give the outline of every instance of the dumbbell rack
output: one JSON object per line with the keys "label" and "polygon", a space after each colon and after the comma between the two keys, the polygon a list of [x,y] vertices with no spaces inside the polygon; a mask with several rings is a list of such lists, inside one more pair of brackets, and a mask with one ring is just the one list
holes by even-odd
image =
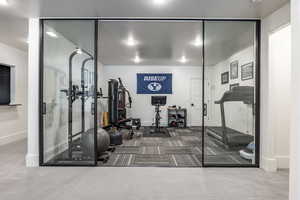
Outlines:
{"label": "dumbbell rack", "polygon": [[[168,125],[169,127],[186,128],[187,126],[187,110],[183,108],[183,109],[172,108],[168,108]],[[175,122],[176,124],[176,126],[171,126],[172,122]]]}

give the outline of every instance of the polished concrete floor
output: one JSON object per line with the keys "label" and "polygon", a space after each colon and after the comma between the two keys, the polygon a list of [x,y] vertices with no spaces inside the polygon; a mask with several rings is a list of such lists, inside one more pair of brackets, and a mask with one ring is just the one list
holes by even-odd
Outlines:
{"label": "polished concrete floor", "polygon": [[288,200],[288,171],[281,171],[277,173],[267,173],[259,169],[235,168],[228,169],[222,168],[132,168],[113,168],[98,167],[90,168],[76,167],[70,168],[66,167],[56,168],[26,168],[24,159],[26,150],[26,141],[21,141],[16,143],[4,146],[0,146],[0,199],[7,200],[98,200],[178,200],[267,200]]}

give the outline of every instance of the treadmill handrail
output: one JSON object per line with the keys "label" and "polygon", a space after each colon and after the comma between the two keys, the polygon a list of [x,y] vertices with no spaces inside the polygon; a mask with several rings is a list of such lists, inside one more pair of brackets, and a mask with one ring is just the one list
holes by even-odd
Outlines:
{"label": "treadmill handrail", "polygon": [[215,104],[221,104],[225,102],[230,102],[241,101],[246,104],[253,104],[254,102],[254,87],[250,86],[238,86],[232,89],[233,90],[227,91],[225,92],[220,100],[216,101],[215,100]]}

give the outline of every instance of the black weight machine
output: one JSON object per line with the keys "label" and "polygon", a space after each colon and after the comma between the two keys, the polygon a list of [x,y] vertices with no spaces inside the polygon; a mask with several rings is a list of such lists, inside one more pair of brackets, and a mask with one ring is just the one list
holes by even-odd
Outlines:
{"label": "black weight machine", "polygon": [[[128,139],[132,139],[134,134],[133,127],[133,121],[137,120],[136,119],[128,118],[127,115],[127,109],[132,107],[132,99],[129,91],[127,90],[122,81],[121,78],[117,78],[119,79],[110,79],[108,82],[108,97],[103,97],[103,93],[99,95],[103,98],[108,98],[108,109],[109,121],[109,125],[108,125],[102,128],[109,131],[113,130],[118,130],[125,129],[129,130]],[[112,145],[118,145],[122,144],[122,135],[118,133],[115,131],[111,134],[111,141]],[[136,129],[139,129],[141,125],[139,123],[136,127]],[[129,123],[130,121],[132,125],[127,124]],[[100,91],[102,91],[101,88]]]}

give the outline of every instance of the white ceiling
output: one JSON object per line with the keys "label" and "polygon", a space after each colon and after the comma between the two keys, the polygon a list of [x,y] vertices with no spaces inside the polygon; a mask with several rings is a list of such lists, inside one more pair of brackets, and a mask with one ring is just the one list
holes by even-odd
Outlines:
{"label": "white ceiling", "polygon": [[[135,63],[132,60],[137,53],[142,60],[141,65],[176,65],[181,64],[176,60],[180,59],[184,54],[189,61],[189,65],[200,65],[202,60],[202,46],[196,47],[190,44],[198,36],[202,37],[202,22],[157,22],[149,21],[151,22],[125,21],[119,22],[100,22],[99,39],[99,59],[103,64],[112,65],[131,65]],[[133,36],[138,43],[138,45],[131,47],[123,43],[128,39],[129,35]]]}
{"label": "white ceiling", "polygon": [[[202,53],[203,43],[205,44],[205,62],[206,66],[214,65],[227,58],[240,50],[254,45],[255,37],[255,22],[225,21],[209,21],[205,22],[205,38],[202,42],[202,27],[203,25],[201,21],[155,21],[151,20],[145,21],[132,21],[101,21],[99,24],[99,38],[98,45],[99,61],[106,65],[131,65],[135,64],[144,65],[179,65],[202,66]],[[73,43],[76,47],[81,48],[93,55],[94,49],[94,24],[92,20],[47,20],[45,32],[59,33],[57,40],[63,37]],[[130,36],[131,38],[138,43],[134,46],[128,46],[126,42]],[[141,62],[136,64],[133,60],[136,55],[140,56]],[[193,45],[197,37],[201,41],[199,46]],[[179,62],[183,55],[187,60],[186,64]],[[45,36],[50,37],[47,33]]]}
{"label": "white ceiling", "polygon": [[[134,65],[133,59],[137,53],[143,62],[137,64],[144,65],[179,65],[202,66],[202,45],[197,47],[192,44],[198,36],[202,41],[202,22],[175,22],[166,21],[162,22],[148,21],[108,21],[100,23],[99,32],[99,59],[103,64],[110,65]],[[205,61],[206,65],[213,65],[227,58],[238,51],[254,44],[255,26],[255,22],[206,22],[205,27]],[[128,46],[124,44],[130,34],[139,44],[135,46]],[[179,62],[180,58],[184,55],[188,61],[183,64]]]}
{"label": "white ceiling", "polygon": [[157,6],[153,5],[153,0],[10,0],[10,5],[6,7],[0,7],[0,42],[8,44],[24,50],[26,50],[26,46],[27,30],[27,18],[30,17],[159,17],[169,17],[182,18],[186,17],[207,18],[260,18],[266,16],[286,3],[290,0],[264,0],[260,3],[252,3],[252,0],[170,0],[165,6]]}

